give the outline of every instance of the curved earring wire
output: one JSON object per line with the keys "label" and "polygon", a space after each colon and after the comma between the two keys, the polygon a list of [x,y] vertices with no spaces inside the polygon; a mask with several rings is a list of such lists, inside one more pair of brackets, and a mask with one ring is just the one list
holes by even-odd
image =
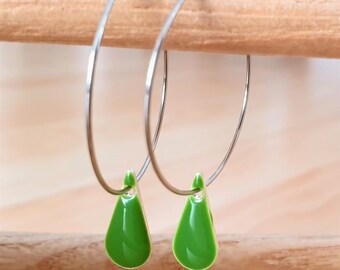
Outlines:
{"label": "curved earring wire", "polygon": [[[159,179],[166,188],[176,194],[181,195],[192,195],[200,191],[199,189],[183,190],[174,187],[165,177],[161,170],[153,150],[150,131],[150,107],[155,70],[157,63],[160,51],[165,40],[168,32],[184,1],[185,0],[178,0],[175,6],[166,21],[156,41],[150,60],[146,78],[146,88],[144,100],[144,109],[145,131],[147,148],[148,150],[150,159],[154,169]],[[224,157],[214,173],[206,180],[206,186],[208,186],[214,181],[224,168],[235,146],[241,130],[247,106],[249,93],[250,65],[250,56],[246,55],[246,75],[244,95],[240,117],[231,143]]]}
{"label": "curved earring wire", "polygon": [[[92,100],[93,84],[95,76],[95,72],[97,56],[102,40],[109,15],[116,0],[109,0],[103,14],[95,35],[89,58],[87,71],[86,84],[86,127],[88,148],[93,169],[100,185],[109,193],[115,195],[121,195],[129,191],[132,187],[127,187],[119,190],[110,187],[107,183],[100,170],[95,152],[95,148],[93,140],[92,115]],[[152,150],[156,146],[158,139],[163,119],[166,100],[167,84],[167,52],[164,50],[164,63],[163,78],[161,102],[160,109],[152,144]],[[137,181],[141,179],[150,163],[150,159],[148,154],[141,168],[136,177]]]}

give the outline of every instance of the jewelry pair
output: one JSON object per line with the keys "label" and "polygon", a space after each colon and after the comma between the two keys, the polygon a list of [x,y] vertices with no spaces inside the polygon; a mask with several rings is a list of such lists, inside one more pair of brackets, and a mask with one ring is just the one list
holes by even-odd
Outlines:
{"label": "jewelry pair", "polygon": [[102,175],[96,158],[92,132],[92,97],[95,66],[99,49],[109,15],[116,0],[109,0],[103,14],[96,33],[89,59],[86,86],[86,125],[88,146],[92,165],[97,178],[102,187],[111,194],[119,196],[106,236],[105,245],[107,254],[114,263],[124,268],[136,268],[145,264],[151,254],[151,241],[137,183],[142,177],[151,162],[160,181],[168,190],[176,194],[189,196],[173,240],[173,253],[179,263],[187,269],[207,269],[214,263],[218,252],[218,246],[214,229],[212,215],[209,208],[206,189],[217,177],[225,166],[234,148],[240,133],[248,101],[250,69],[250,55],[246,59],[246,77],[244,95],[241,113],[233,138],[224,157],[214,173],[204,182],[201,174],[196,174],[191,189],[185,190],[177,189],[166,179],[161,170],[154,153],[163,120],[167,88],[167,52],[164,51],[163,83],[162,90],[161,105],[154,136],[151,138],[150,121],[150,108],[155,70],[161,49],[168,32],[175,18],[185,0],[178,0],[166,21],[156,41],[152,52],[146,77],[146,83],[144,103],[145,132],[148,155],[137,175],[132,171],[127,171],[122,189],[118,190],[110,187]]}

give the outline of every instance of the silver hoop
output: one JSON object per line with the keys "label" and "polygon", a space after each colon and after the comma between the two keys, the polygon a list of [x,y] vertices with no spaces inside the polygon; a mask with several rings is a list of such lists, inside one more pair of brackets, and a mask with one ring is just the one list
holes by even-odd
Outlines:
{"label": "silver hoop", "polygon": [[[154,169],[159,179],[166,188],[176,194],[181,195],[191,195],[197,193],[200,189],[182,190],[174,187],[165,177],[161,171],[152,146],[150,130],[150,107],[155,70],[158,60],[159,54],[165,39],[170,28],[184,1],[185,0],[178,0],[175,6],[167,19],[156,41],[150,60],[146,78],[146,88],[144,100],[144,107],[145,129],[147,149],[148,149],[150,159]],[[241,130],[247,106],[249,93],[250,65],[250,56],[246,55],[246,75],[244,95],[240,116],[232,141],[222,161],[215,171],[206,181],[206,186],[209,186],[217,177],[221,172],[225,166],[235,146]]]}
{"label": "silver hoop", "polygon": [[[92,118],[92,98],[93,86],[97,56],[101,44],[107,21],[113,6],[116,0],[109,0],[104,11],[95,35],[89,58],[87,71],[86,84],[86,127],[88,148],[92,166],[98,181],[105,190],[111,194],[116,195],[120,195],[129,191],[131,187],[126,187],[122,189],[118,190],[110,187],[107,183],[101,172],[97,161],[93,139]],[[156,146],[158,139],[163,119],[166,100],[167,84],[167,52],[164,50],[164,63],[163,78],[161,102],[160,111],[152,144],[152,150]],[[150,163],[150,159],[148,154],[141,168],[136,177],[137,181],[141,179]]]}

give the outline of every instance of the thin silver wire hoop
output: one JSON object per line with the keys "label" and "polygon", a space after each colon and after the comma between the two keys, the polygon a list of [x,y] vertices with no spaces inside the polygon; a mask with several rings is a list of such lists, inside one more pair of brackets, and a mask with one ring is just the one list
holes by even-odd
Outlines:
{"label": "thin silver wire hoop", "polygon": [[[95,76],[95,72],[97,56],[102,40],[109,15],[116,0],[109,0],[107,4],[97,29],[94,39],[89,58],[87,71],[86,84],[86,127],[88,148],[91,162],[94,171],[100,185],[109,193],[115,195],[122,195],[129,191],[132,187],[126,187],[122,189],[114,189],[109,186],[106,181],[100,170],[96,155],[94,143],[93,139],[92,116],[93,84]],[[164,61],[163,78],[161,102],[159,115],[157,121],[156,128],[152,144],[152,149],[154,149],[157,144],[163,119],[166,101],[168,64],[167,63],[167,52],[164,50]],[[149,155],[148,154],[141,168],[136,177],[137,181],[141,179],[150,163]]]}
{"label": "thin silver wire hoop", "polygon": [[[155,69],[157,65],[159,54],[168,32],[184,1],[185,0],[178,0],[175,6],[166,21],[155,43],[154,49],[153,49],[150,60],[146,78],[146,87],[144,101],[144,109],[145,131],[147,148],[152,165],[159,179],[166,188],[172,192],[179,195],[192,195],[200,191],[198,189],[184,190],[176,188],[167,180],[161,170],[155,155],[151,140],[150,123],[150,117],[152,90],[155,72]],[[246,55],[246,75],[244,95],[241,111],[236,129],[230,145],[222,161],[215,171],[206,181],[206,186],[209,186],[217,177],[221,172],[229,159],[238,139],[240,133],[244,118],[248,102],[250,74],[250,56]]]}

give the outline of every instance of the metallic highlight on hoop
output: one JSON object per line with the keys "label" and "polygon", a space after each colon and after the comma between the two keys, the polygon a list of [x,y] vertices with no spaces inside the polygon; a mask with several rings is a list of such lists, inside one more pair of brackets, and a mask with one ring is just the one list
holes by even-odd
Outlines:
{"label": "metallic highlight on hoop", "polygon": [[[97,161],[93,139],[92,116],[93,84],[95,77],[95,71],[97,56],[103,37],[107,21],[113,6],[116,0],[109,0],[103,14],[96,32],[90,54],[88,64],[86,82],[86,127],[88,148],[93,169],[98,180],[102,187],[108,192],[115,195],[121,195],[129,191],[131,187],[127,187],[119,190],[111,188],[107,183],[101,172]],[[164,50],[164,66],[162,91],[160,111],[158,118],[155,132],[151,148],[154,149],[157,143],[159,135],[164,114],[164,110],[166,101],[167,79],[167,52]],[[140,180],[150,163],[150,159],[148,155],[136,177],[138,182]]]}
{"label": "metallic highlight on hoop", "polygon": [[[156,66],[161,48],[169,30],[184,1],[185,0],[178,0],[175,6],[166,21],[155,43],[151,56],[147,73],[146,82],[146,87],[144,101],[144,109],[145,127],[146,141],[150,159],[154,169],[158,177],[164,186],[169,190],[179,195],[191,195],[198,192],[200,189],[186,190],[181,190],[172,185],[165,177],[162,172],[155,156],[153,146],[152,146],[150,126],[150,110],[152,90]],[[240,116],[232,141],[222,161],[215,171],[206,181],[206,186],[210,185],[217,177],[221,172],[225,166],[235,146],[241,130],[247,106],[249,93],[250,65],[250,56],[246,55],[246,75],[244,95]]]}

